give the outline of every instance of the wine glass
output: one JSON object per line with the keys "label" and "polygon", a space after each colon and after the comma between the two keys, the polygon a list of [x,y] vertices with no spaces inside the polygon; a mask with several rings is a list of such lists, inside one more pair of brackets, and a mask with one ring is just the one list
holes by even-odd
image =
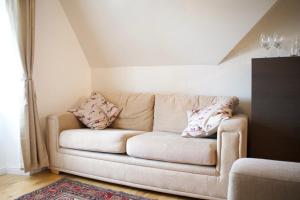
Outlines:
{"label": "wine glass", "polygon": [[280,50],[282,46],[282,41],[283,43],[284,38],[283,36],[276,33],[274,33],[272,38],[273,40],[273,45],[277,50],[277,55],[279,58],[280,54]]}
{"label": "wine glass", "polygon": [[262,33],[260,36],[260,46],[265,49],[266,49],[267,53],[268,51],[271,47],[272,45],[272,41],[270,36],[266,36],[268,35]]}
{"label": "wine glass", "polygon": [[300,50],[299,46],[298,37],[295,37],[297,38],[293,40],[290,52],[290,56],[295,56],[299,55],[299,50]]}

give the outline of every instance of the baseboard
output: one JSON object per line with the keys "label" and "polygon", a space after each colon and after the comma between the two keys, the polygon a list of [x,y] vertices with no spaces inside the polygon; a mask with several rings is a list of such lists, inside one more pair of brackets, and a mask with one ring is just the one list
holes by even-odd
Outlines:
{"label": "baseboard", "polygon": [[4,167],[2,168],[0,168],[0,175],[6,174],[21,175],[29,175],[29,173],[25,173],[21,167],[22,166],[18,167],[18,165],[16,165],[16,167],[11,166],[13,167],[2,166]]}
{"label": "baseboard", "polygon": [[4,168],[0,168],[0,175],[3,175],[7,173],[6,169]]}
{"label": "baseboard", "polygon": [[6,168],[6,173],[8,174],[21,175],[28,176],[31,174],[27,172],[26,174],[23,169],[19,168]]}
{"label": "baseboard", "polygon": [[0,175],[9,174],[18,175],[22,175],[26,176],[33,175],[39,173],[48,169],[47,167],[43,168],[31,171],[32,172],[26,172],[26,174],[22,168],[0,168]]}

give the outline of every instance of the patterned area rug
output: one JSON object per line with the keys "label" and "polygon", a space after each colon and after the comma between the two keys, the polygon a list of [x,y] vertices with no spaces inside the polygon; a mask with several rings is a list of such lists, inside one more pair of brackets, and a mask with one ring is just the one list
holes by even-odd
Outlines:
{"label": "patterned area rug", "polygon": [[126,193],[114,191],[94,186],[75,181],[65,178],[63,178],[58,181],[51,184],[45,187],[17,198],[17,200],[150,200],[145,198],[128,194]]}

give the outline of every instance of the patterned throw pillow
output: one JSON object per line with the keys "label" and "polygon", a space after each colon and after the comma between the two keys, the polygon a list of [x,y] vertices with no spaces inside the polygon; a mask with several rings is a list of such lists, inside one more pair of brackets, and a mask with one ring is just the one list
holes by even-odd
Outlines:
{"label": "patterned throw pillow", "polygon": [[188,119],[188,123],[187,127],[180,136],[187,137],[207,137],[217,132],[218,127],[222,121],[231,117],[232,115],[232,111],[234,108],[238,103],[238,98],[234,97],[229,97],[231,98],[224,99],[212,105],[199,109],[195,109],[187,112]]}
{"label": "patterned throw pillow", "polygon": [[110,125],[117,117],[121,110],[118,107],[111,103],[105,100],[105,98],[98,92],[92,92],[91,97],[86,100],[78,107],[73,109],[70,109],[69,112],[71,112],[84,124],[88,127],[92,129],[104,129]]}

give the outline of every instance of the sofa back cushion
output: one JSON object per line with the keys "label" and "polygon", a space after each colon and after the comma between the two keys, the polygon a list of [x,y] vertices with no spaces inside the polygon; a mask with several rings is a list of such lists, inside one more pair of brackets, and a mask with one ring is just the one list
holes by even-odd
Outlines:
{"label": "sofa back cushion", "polygon": [[117,119],[112,123],[110,127],[113,128],[126,129],[131,130],[152,131],[153,125],[154,102],[155,98],[154,94],[146,93],[137,93],[115,92],[101,92],[106,99],[116,105],[122,109]]}
{"label": "sofa back cushion", "polygon": [[187,111],[197,108],[202,108],[217,102],[225,98],[229,98],[230,97],[214,96],[194,96],[190,95],[170,94],[155,94],[154,118],[154,124],[153,131],[162,131],[180,133],[186,128],[187,124]]}

